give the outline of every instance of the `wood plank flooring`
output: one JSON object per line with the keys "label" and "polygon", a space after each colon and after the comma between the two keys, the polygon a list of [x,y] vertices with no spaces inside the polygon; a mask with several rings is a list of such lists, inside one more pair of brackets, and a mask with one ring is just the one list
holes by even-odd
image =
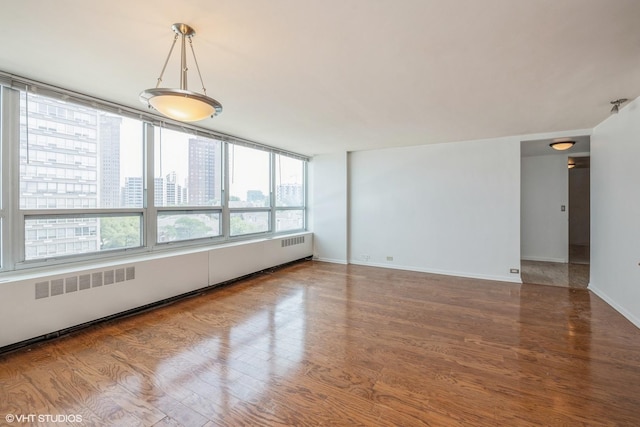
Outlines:
{"label": "wood plank flooring", "polygon": [[304,261],[254,277],[146,313],[105,323],[57,340],[0,356],[0,425],[28,425],[4,420],[6,414],[81,415],[83,426],[287,426],[292,425],[375,426],[640,426],[640,331],[588,290],[532,285],[520,285],[359,266]]}

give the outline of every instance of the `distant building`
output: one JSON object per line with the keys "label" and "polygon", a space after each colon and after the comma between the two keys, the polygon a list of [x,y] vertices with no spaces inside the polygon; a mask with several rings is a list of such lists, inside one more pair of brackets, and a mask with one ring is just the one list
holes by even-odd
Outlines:
{"label": "distant building", "polygon": [[277,186],[276,191],[276,198],[278,206],[304,206],[304,194],[302,184],[295,183],[297,184],[282,184]]}
{"label": "distant building", "polygon": [[165,190],[164,181],[162,177],[154,178],[154,202],[156,206],[164,206],[165,202]]}
{"label": "distant building", "polygon": [[[23,93],[21,109],[22,122],[26,129],[20,133],[20,209],[57,209],[94,208],[120,202],[119,167],[119,134],[120,118],[110,117],[93,109],[38,95]],[[27,220],[25,224],[25,255],[27,260],[95,251],[99,249],[99,235],[98,218],[80,218],[57,220]],[[99,158],[110,157],[109,161],[98,164]]]}
{"label": "distant building", "polygon": [[122,122],[122,118],[118,116],[111,116],[103,114],[99,114],[98,140],[100,168],[99,173],[99,193],[100,207],[107,208],[115,208],[120,207],[121,200],[120,189],[120,131]]}
{"label": "distant building", "polygon": [[188,199],[188,192],[186,188],[177,183],[177,175],[175,171],[173,171],[166,175],[165,180],[164,186],[165,190],[165,202],[162,206],[174,206],[183,205]]}
{"label": "distant building", "polygon": [[123,197],[122,204],[123,207],[139,207],[143,206],[144,186],[142,177],[125,177],[125,185],[122,193]]}
{"label": "distant building", "polygon": [[191,138],[189,141],[189,166],[188,189],[188,204],[194,206],[198,206],[220,204],[219,197],[216,193],[216,168],[217,156],[220,149],[218,140]]}

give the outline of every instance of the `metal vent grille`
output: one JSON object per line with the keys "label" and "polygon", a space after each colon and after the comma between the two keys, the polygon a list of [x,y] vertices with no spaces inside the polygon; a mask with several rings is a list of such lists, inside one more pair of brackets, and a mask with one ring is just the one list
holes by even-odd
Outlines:
{"label": "metal vent grille", "polygon": [[64,293],[64,283],[63,279],[55,279],[51,281],[51,296],[53,296],[60,295]]}
{"label": "metal vent grille", "polygon": [[81,290],[85,290],[90,288],[91,286],[91,276],[88,274],[84,274],[79,276],[79,289]]}
{"label": "metal vent grille", "polygon": [[103,273],[101,272],[97,272],[92,274],[92,287],[98,287],[103,285]]}
{"label": "metal vent grille", "polygon": [[114,270],[107,270],[102,272],[98,272],[75,275],[63,278],[52,279],[51,281],[42,281],[35,283],[35,299],[41,299],[64,294],[76,292],[111,284],[135,279],[135,266],[125,267]]}
{"label": "metal vent grille", "polygon": [[45,282],[40,282],[36,283],[35,288],[35,298],[38,299],[49,297],[49,282],[47,281]]}
{"label": "metal vent grille", "polygon": [[69,277],[65,279],[66,291],[66,293],[74,292],[78,291],[78,277],[76,276],[72,276],[74,277]]}
{"label": "metal vent grille", "polygon": [[286,247],[295,245],[302,244],[305,242],[305,236],[297,236],[299,237],[294,237],[288,238],[281,240],[281,247]]}
{"label": "metal vent grille", "polygon": [[104,285],[109,285],[114,283],[114,272],[113,270],[109,270],[104,272]]}

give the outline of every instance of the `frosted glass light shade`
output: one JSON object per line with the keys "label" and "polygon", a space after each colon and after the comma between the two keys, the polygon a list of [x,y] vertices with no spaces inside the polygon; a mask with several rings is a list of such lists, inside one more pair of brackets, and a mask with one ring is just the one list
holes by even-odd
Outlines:
{"label": "frosted glass light shade", "polygon": [[554,142],[550,144],[549,143],[550,147],[556,150],[561,151],[566,150],[570,148],[574,145],[575,145],[575,141],[557,141],[559,142]]}
{"label": "frosted glass light shade", "polygon": [[190,122],[202,120],[208,117],[212,117],[222,112],[222,105],[212,98],[202,94],[186,90],[166,88],[155,88],[146,90],[140,94],[140,100],[164,115],[175,120],[186,122]]}

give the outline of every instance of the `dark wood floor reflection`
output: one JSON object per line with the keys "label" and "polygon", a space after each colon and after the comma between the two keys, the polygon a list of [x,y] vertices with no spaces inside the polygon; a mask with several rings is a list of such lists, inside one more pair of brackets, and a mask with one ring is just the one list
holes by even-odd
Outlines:
{"label": "dark wood floor reflection", "polygon": [[637,426],[640,422],[640,330],[587,290],[475,280],[358,266],[348,266],[306,261],[246,280],[147,313],[101,325],[58,340],[0,356],[0,424],[5,423],[4,414],[82,414],[83,425],[150,426],[327,425],[404,426],[559,426],[586,425]]}

